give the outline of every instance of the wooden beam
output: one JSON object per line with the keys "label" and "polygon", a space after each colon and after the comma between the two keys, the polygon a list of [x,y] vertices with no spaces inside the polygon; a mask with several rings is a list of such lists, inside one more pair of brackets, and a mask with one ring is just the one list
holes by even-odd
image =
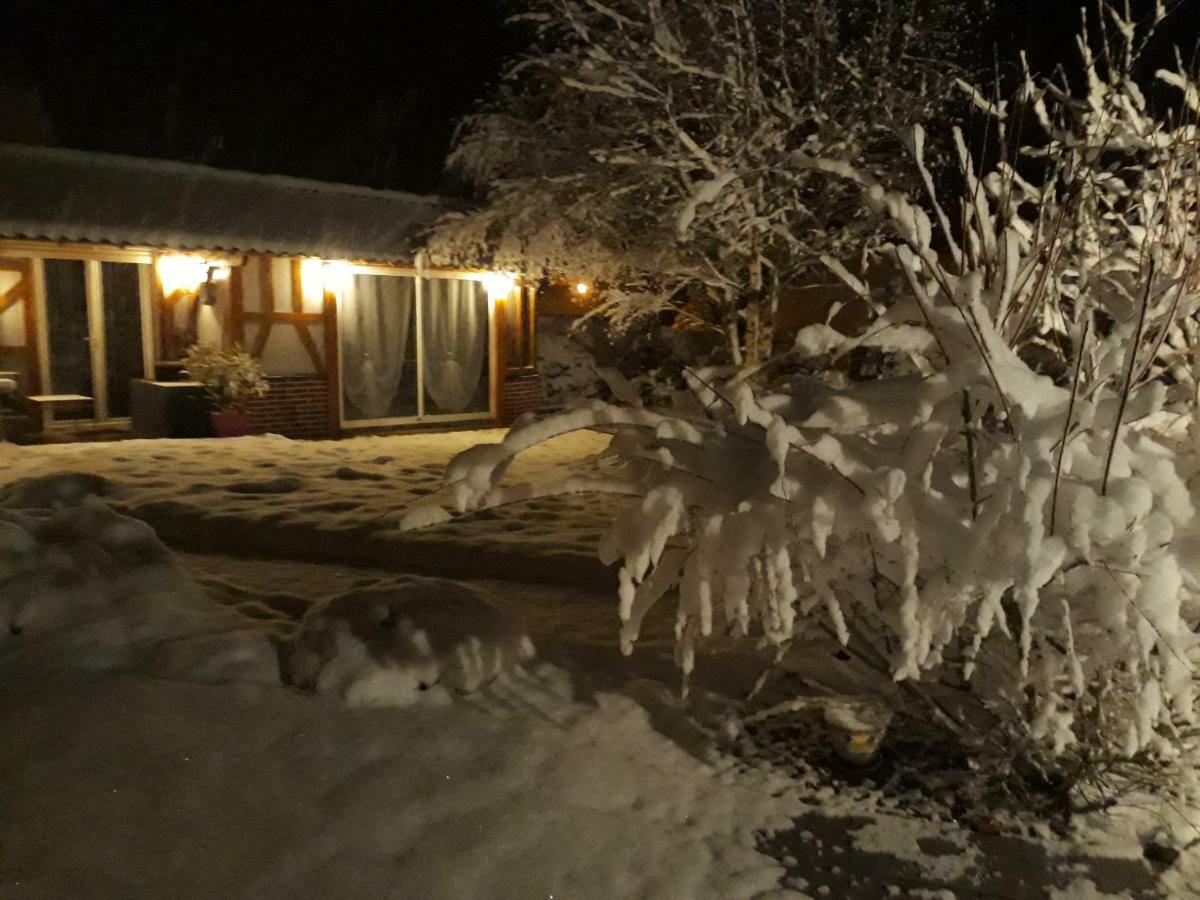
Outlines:
{"label": "wooden beam", "polygon": [[39,316],[38,285],[39,273],[34,270],[40,268],[40,262],[29,261],[26,265],[31,284],[31,292],[24,305],[25,331],[25,345],[27,349],[26,373],[30,383],[21,387],[23,391],[29,393],[43,393],[49,386],[42,381],[42,358],[41,321]]}
{"label": "wooden beam", "polygon": [[277,322],[298,323],[314,325],[322,324],[324,320],[323,313],[298,312],[265,312],[243,311],[243,320],[247,322],[254,321],[272,320]]}
{"label": "wooden beam", "polygon": [[341,390],[340,353],[339,348],[337,295],[326,290],[323,297],[323,309],[324,323],[323,332],[326,367],[328,412],[331,435],[338,436],[341,431]]}
{"label": "wooden beam", "polygon": [[38,393],[50,393],[52,389],[52,381],[50,374],[48,331],[46,312],[45,275],[42,259],[34,259],[31,263],[33,294],[33,320],[36,324],[30,338],[36,348],[37,356],[36,377]]}
{"label": "wooden beam", "polygon": [[10,307],[14,306],[26,298],[15,290],[11,290],[0,298],[0,313],[6,312]]}
{"label": "wooden beam", "polygon": [[301,274],[301,266],[302,260],[298,258],[292,260],[291,275],[291,307],[293,312],[298,313],[303,313],[303,304]]}
{"label": "wooden beam", "polygon": [[245,254],[222,251],[184,251],[161,247],[133,246],[119,246],[110,244],[94,243],[14,240],[2,239],[0,243],[0,256],[11,256],[34,259],[61,259],[140,263],[153,263],[157,257],[165,254],[176,253],[199,256],[216,263],[232,266],[241,266],[245,260]]}
{"label": "wooden beam", "polygon": [[317,373],[324,374],[325,370],[325,366],[321,358],[321,354],[317,347],[313,338],[306,324],[302,323],[295,323],[294,327],[301,342],[308,354],[312,362]]}
{"label": "wooden beam", "polygon": [[260,323],[251,352],[252,356],[258,358],[262,356],[275,319],[274,306],[274,282],[271,261],[267,257],[259,260],[259,300],[261,312],[257,315]]}
{"label": "wooden beam", "polygon": [[139,306],[141,321],[142,355],[143,359],[143,374],[146,379],[153,379],[155,375],[155,365],[157,361],[157,339],[153,283],[157,280],[152,265],[139,266]]}
{"label": "wooden beam", "polygon": [[88,333],[88,343],[92,376],[93,418],[102,420],[108,418],[107,389],[107,363],[105,341],[104,299],[101,266],[99,261],[89,260],[84,263],[86,304]]}
{"label": "wooden beam", "polygon": [[262,356],[273,325],[273,319],[267,318],[260,323],[258,330],[255,336],[254,344],[250,350],[251,355],[257,358]]}
{"label": "wooden beam", "polygon": [[229,340],[225,342],[240,346],[244,345],[246,313],[244,307],[243,280],[246,269],[238,268],[231,271],[230,278]]}
{"label": "wooden beam", "polygon": [[489,408],[493,419],[499,422],[503,417],[503,394],[506,377],[506,312],[504,308],[505,298],[489,299],[489,310],[491,322],[491,347],[492,351],[489,355]]}

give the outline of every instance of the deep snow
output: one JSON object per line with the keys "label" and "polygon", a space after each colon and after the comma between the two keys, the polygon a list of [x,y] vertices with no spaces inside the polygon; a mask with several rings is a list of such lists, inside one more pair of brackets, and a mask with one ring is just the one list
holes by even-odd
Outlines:
{"label": "deep snow", "polygon": [[[227,439],[218,446],[203,440],[132,440],[113,443],[73,443],[24,448],[0,442],[0,477],[4,482],[74,471],[99,476],[106,481],[99,489],[113,505],[151,523],[173,546],[202,551],[360,564],[406,571],[564,583],[613,578],[596,560],[595,547],[621,499],[585,497],[533,499],[419,532],[400,534],[397,524],[406,507],[439,489],[445,464],[458,452],[476,443],[500,441],[504,430],[484,430],[353,438],[335,442],[294,441],[273,436]],[[607,447],[608,437],[582,430],[537,448],[513,466],[514,479],[549,478],[566,474],[568,466]]]}
{"label": "deep snow", "polygon": [[[872,786],[833,783],[818,769],[772,767],[770,757],[731,754],[726,715],[761,669],[761,657],[737,644],[699,670],[690,706],[679,702],[670,656],[671,620],[648,620],[637,653],[625,658],[617,650],[617,616],[607,586],[475,581],[469,593],[529,636],[539,655],[466,684],[428,675],[429,655],[366,651],[355,662],[383,673],[415,663],[436,688],[412,691],[413,679],[386,680],[371,701],[402,704],[355,708],[342,692],[310,694],[280,682],[291,674],[294,631],[344,594],[393,596],[436,583],[383,567],[169,553],[146,526],[83,496],[90,488],[136,510],[154,493],[182,496],[216,448],[229,483],[245,483],[257,463],[272,462],[276,477],[300,479],[311,503],[333,463],[359,465],[377,447],[299,444],[266,438],[227,442],[143,442],[71,447],[50,463],[38,451],[12,451],[0,515],[0,772],[0,897],[115,897],[805,897],[939,896],[934,890],[987,896],[1021,882],[1020,896],[1146,896],[1150,881],[1138,838],[1158,826],[1153,816],[1123,823],[1115,814],[1082,830],[1089,849],[1049,835],[988,837],[883,796]],[[254,504],[223,508],[261,530],[311,515],[295,496],[268,516]],[[397,451],[425,445],[429,458],[448,458],[465,440],[456,436],[382,439]],[[544,478],[573,455],[595,452],[599,438],[585,436],[525,474]],[[1187,856],[1163,881],[1168,896],[1185,896],[1194,870]],[[810,679],[830,668],[816,645],[790,669]],[[394,494],[365,492],[370,514],[395,522]],[[56,466],[104,476],[15,483]],[[522,549],[533,561],[554,551],[552,536],[527,537]],[[513,639],[507,627],[463,629],[461,637]],[[458,554],[472,553],[478,538],[464,520]],[[325,531],[331,544],[353,542],[353,529]],[[421,497],[431,485],[414,476],[405,497]],[[163,464],[157,477],[139,468]]]}

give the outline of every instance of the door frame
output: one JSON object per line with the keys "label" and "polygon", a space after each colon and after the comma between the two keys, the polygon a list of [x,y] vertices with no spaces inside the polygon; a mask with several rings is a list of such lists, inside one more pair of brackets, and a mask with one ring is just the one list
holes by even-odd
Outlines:
{"label": "door frame", "polygon": [[[49,338],[50,326],[47,310],[44,260],[83,261],[90,365],[93,388],[93,409],[91,418],[70,420],[71,426],[86,421],[109,424],[127,423],[130,417],[109,417],[108,412],[108,390],[102,262],[140,264],[138,283],[141,325],[143,378],[154,378],[155,361],[153,304],[153,254],[148,251],[114,250],[110,252],[77,249],[59,254],[51,248],[33,255],[26,255],[32,270],[32,288],[34,307],[38,323],[37,336],[39,376],[42,393],[53,394]],[[47,424],[55,425],[53,410],[47,410]]]}

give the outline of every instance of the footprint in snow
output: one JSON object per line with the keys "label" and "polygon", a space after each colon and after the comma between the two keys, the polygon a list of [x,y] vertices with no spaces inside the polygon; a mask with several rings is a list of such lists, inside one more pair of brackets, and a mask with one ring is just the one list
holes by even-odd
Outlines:
{"label": "footprint in snow", "polygon": [[302,489],[303,485],[299,479],[291,477],[282,477],[263,481],[245,481],[233,483],[226,486],[227,491],[240,494],[282,494],[294,492]]}
{"label": "footprint in snow", "polygon": [[349,467],[342,466],[335,471],[333,477],[343,480],[353,481],[357,480],[380,481],[385,480],[386,476],[376,473],[366,472]]}

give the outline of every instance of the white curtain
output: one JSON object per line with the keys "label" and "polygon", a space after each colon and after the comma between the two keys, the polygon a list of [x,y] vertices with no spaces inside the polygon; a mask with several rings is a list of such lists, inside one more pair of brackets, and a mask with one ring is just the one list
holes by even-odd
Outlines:
{"label": "white curtain", "polygon": [[455,413],[467,411],[476,395],[484,375],[484,362],[486,353],[488,316],[486,290],[480,282],[462,279],[427,279],[424,283],[422,306],[422,339],[424,347],[424,384],[426,392],[437,407],[430,412]]}
{"label": "white curtain", "polygon": [[415,296],[415,278],[356,274],[343,287],[341,326],[343,359],[343,388],[346,399],[363,415],[349,418],[386,418],[394,415],[392,410],[401,382],[410,329],[411,313]]}

